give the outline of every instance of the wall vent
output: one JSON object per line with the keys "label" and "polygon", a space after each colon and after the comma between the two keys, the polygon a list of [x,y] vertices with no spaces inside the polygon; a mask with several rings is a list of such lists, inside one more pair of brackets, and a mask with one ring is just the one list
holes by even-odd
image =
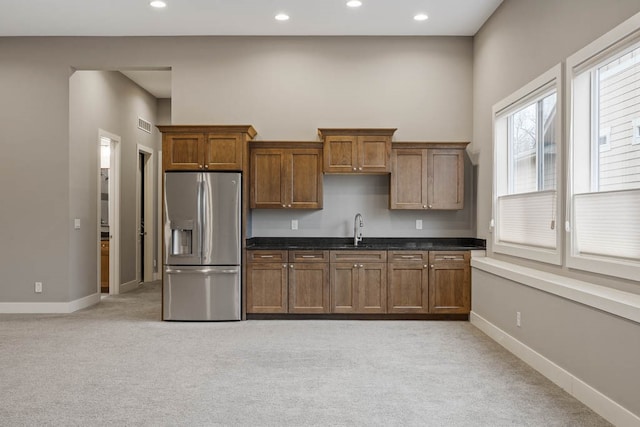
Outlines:
{"label": "wall vent", "polygon": [[138,128],[148,133],[151,133],[151,129],[152,125],[150,122],[138,117]]}

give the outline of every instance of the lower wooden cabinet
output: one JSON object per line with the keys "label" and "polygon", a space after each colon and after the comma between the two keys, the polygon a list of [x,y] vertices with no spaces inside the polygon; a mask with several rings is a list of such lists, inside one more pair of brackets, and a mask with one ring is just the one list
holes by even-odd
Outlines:
{"label": "lower wooden cabinet", "polygon": [[289,267],[289,313],[329,313],[329,263],[308,263],[291,263]]}
{"label": "lower wooden cabinet", "polygon": [[287,251],[256,250],[247,252],[246,288],[247,292],[247,313],[286,313],[288,308],[288,255]]}
{"label": "lower wooden cabinet", "polygon": [[470,312],[471,304],[470,273],[470,256],[469,252],[447,252],[433,251],[429,253],[429,313],[453,313],[464,314]]}
{"label": "lower wooden cabinet", "polygon": [[386,251],[331,251],[331,312],[336,313],[387,313],[387,274]]}
{"label": "lower wooden cabinet", "polygon": [[100,267],[101,283],[101,292],[108,293],[109,291],[109,240],[100,240],[101,254],[101,263]]}
{"label": "lower wooden cabinet", "polygon": [[287,251],[249,250],[247,254],[247,313],[345,314],[469,314],[471,305],[470,274],[470,253],[466,251],[328,251],[291,250]]}
{"label": "lower wooden cabinet", "polygon": [[408,251],[389,251],[388,298],[388,313],[428,313],[429,309],[428,301],[429,295],[429,284],[428,251],[422,251],[410,252]]}
{"label": "lower wooden cabinet", "polygon": [[247,278],[247,313],[329,313],[329,274],[328,251],[257,251],[248,251]]}
{"label": "lower wooden cabinet", "polygon": [[249,263],[247,266],[247,313],[286,313],[288,308],[288,265],[285,263],[263,262],[265,263]]}

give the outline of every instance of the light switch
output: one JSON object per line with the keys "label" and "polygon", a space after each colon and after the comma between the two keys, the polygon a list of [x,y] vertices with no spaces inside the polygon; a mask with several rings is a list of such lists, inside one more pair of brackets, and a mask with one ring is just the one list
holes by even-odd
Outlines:
{"label": "light switch", "polygon": [[74,229],[79,230],[81,227],[81,223],[79,218],[75,218],[77,219],[74,219]]}
{"label": "light switch", "polygon": [[416,225],[415,226],[417,230],[422,230],[423,228],[423,221],[421,219],[417,219],[416,221]]}
{"label": "light switch", "polygon": [[292,220],[291,221],[291,229],[293,230],[297,230],[298,228],[298,220],[294,220],[296,219]]}

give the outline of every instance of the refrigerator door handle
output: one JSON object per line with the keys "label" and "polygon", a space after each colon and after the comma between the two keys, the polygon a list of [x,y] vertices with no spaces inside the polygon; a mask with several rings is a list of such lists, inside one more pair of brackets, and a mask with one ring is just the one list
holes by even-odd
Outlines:
{"label": "refrigerator door handle", "polygon": [[206,236],[204,234],[204,222],[206,201],[205,198],[206,193],[205,188],[206,183],[201,174],[198,184],[198,199],[197,213],[198,229],[200,233],[201,249],[200,255],[202,264],[204,257],[208,250],[207,246],[208,244]]}
{"label": "refrigerator door handle", "polygon": [[194,269],[178,269],[168,268],[164,271],[169,274],[209,274],[213,273],[232,274],[236,274],[240,271],[236,268],[234,269],[216,269],[212,268]]}

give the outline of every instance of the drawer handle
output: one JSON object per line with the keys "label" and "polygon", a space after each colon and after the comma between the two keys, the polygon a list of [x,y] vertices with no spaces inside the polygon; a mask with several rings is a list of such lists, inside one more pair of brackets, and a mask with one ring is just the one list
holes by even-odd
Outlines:
{"label": "drawer handle", "polygon": [[411,255],[402,255],[401,258],[408,259],[412,259],[415,257]]}
{"label": "drawer handle", "polygon": [[461,257],[457,256],[443,256],[442,258],[445,260],[451,260],[462,259]]}
{"label": "drawer handle", "polygon": [[314,255],[302,255],[302,258],[316,258],[316,256]]}
{"label": "drawer handle", "polygon": [[259,257],[264,258],[273,258],[273,255],[262,255]]}

